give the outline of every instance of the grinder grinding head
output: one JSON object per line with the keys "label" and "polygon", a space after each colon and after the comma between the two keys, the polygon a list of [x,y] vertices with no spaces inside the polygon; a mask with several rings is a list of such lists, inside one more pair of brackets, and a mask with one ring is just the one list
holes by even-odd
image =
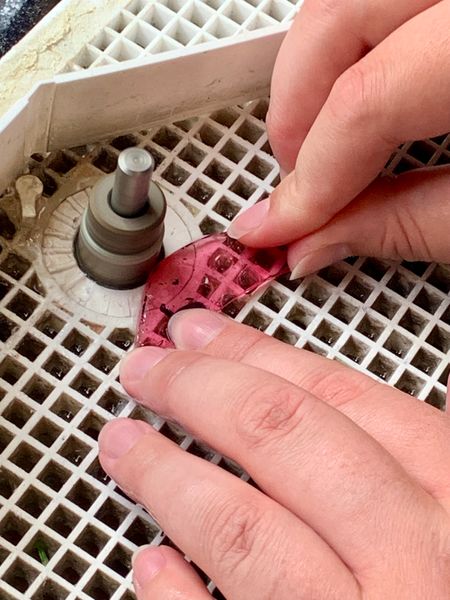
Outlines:
{"label": "grinder grinding head", "polygon": [[164,230],[164,219],[166,211],[166,203],[163,192],[158,185],[151,181],[154,165],[153,157],[145,150],[138,148],[128,148],[120,154],[116,172],[98,182],[91,194],[88,206],[83,216],[75,242],[75,255],[80,268],[90,277],[103,286],[118,289],[129,289],[144,283],[148,274],[156,264],[161,253]]}

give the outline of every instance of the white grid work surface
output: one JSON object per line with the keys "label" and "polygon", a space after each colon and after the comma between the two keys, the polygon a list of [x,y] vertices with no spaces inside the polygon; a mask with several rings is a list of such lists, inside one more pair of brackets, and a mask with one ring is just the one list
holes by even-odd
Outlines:
{"label": "white grid work surface", "polygon": [[131,0],[124,8],[116,13],[108,24],[68,62],[64,70],[68,72],[113,64],[171,50],[181,50],[185,47],[238,35],[244,32],[273,27],[292,20],[302,0]]}
{"label": "white grid work surface", "polygon": [[[87,319],[84,309],[57,295],[51,276],[35,269],[32,242],[23,247],[3,212],[0,246],[0,600],[30,599],[129,600],[133,598],[129,569],[132,552],[141,544],[171,543],[147,514],[131,502],[102,471],[98,461],[96,439],[103,424],[116,415],[145,419],[185,449],[247,479],[236,465],[204,447],[172,425],[137,406],[124,393],[117,380],[119,359],[133,342],[133,323]],[[450,268],[445,265],[418,263],[395,264],[374,259],[359,258],[341,262],[301,281],[291,282],[284,276],[255,295],[235,317],[281,340],[340,361],[443,409],[450,343]],[[34,155],[29,169],[43,180],[46,210],[55,209],[56,198],[88,168],[98,175],[114,171],[120,150],[133,145],[149,148],[157,163],[155,178],[191,211],[196,224],[204,234],[223,230],[241,209],[267,195],[278,181],[278,168],[269,148],[264,122],[268,101],[262,100],[218,111],[214,114],[122,136],[105,143],[65,150],[46,156]],[[450,163],[450,135],[435,139],[403,145],[387,169],[400,172],[425,165]],[[210,582],[213,598],[223,598]],[[42,548],[49,562],[43,565]]]}

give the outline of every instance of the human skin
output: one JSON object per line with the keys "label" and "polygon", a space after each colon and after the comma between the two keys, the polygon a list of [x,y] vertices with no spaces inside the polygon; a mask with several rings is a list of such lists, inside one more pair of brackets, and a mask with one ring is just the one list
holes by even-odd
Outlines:
{"label": "human skin", "polygon": [[295,277],[303,276],[349,255],[376,256],[383,258],[450,262],[450,246],[447,241],[450,218],[450,167],[438,167],[379,181],[376,177],[401,142],[444,134],[450,130],[450,38],[448,31],[450,0],[408,0],[306,0],[283,44],[274,69],[267,125],[271,146],[286,176],[269,198],[240,215],[231,226],[229,234],[252,246],[290,244],[288,261]]}
{"label": "human skin", "polygon": [[211,597],[198,575],[182,557],[185,553],[214,581],[228,600],[447,600],[450,596],[450,420],[447,414],[335,362],[289,346],[216,313],[191,308],[172,317],[169,330],[177,350],[143,347],[128,355],[121,367],[121,381],[127,391],[145,406],[182,425],[191,434],[242,465],[259,488],[253,487],[217,466],[185,452],[146,423],[122,418],[108,423],[99,436],[101,465],[129,496],[145,506],[183,554],[171,548],[144,547],[134,558],[134,578],[138,600],[201,600]]}

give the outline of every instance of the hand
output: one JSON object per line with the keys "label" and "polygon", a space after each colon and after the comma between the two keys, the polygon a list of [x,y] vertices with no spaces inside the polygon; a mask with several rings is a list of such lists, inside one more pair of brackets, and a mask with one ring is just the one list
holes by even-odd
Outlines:
{"label": "hand", "polygon": [[229,234],[252,246],[291,244],[288,263],[296,276],[302,276],[349,255],[374,255],[385,258],[450,262],[450,245],[445,242],[450,224],[450,168],[442,167],[372,183],[397,146],[404,141],[434,136],[450,131],[450,40],[448,24],[450,20],[450,0],[364,0],[306,0],[284,42],[275,65],[267,124],[270,142],[283,171],[289,173],[268,199],[252,207],[232,224]]}
{"label": "hand", "polygon": [[[121,371],[122,384],[140,403],[176,422],[210,446],[241,464],[260,488],[256,488],[211,463],[187,453],[144,423],[122,418],[107,424],[99,437],[101,465],[127,493],[148,509],[175,544],[216,583],[228,600],[447,600],[450,596],[450,418],[434,408],[327,359],[291,347],[215,313],[194,309],[176,314],[170,322],[170,333],[178,349],[138,348],[126,358]],[[154,547],[143,549],[134,560],[134,578],[139,600],[179,599],[194,600],[212,598],[193,569],[174,549]]]}

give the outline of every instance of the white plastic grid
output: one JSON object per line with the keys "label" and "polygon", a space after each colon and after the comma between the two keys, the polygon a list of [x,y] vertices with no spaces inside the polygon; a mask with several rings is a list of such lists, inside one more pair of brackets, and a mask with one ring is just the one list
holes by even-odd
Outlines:
{"label": "white plastic grid", "polygon": [[[131,554],[138,544],[169,542],[149,516],[130,501],[103,473],[97,459],[96,438],[103,423],[117,415],[146,419],[188,451],[204,457],[247,479],[234,464],[205,448],[173,426],[130,402],[117,383],[118,361],[132,342],[132,323],[87,322],[83,310],[68,299],[64,304],[55,293],[50,276],[38,279],[28,248],[16,242],[11,226],[4,222],[2,230],[10,233],[1,239],[0,270],[0,447],[0,563],[1,599],[19,598],[100,600],[107,598],[128,600],[133,598],[129,570]],[[438,406],[444,407],[450,343],[450,267],[423,263],[394,264],[379,260],[359,258],[341,262],[301,281],[290,282],[284,276],[256,295],[235,317],[279,339],[341,361]],[[48,204],[71,180],[77,181],[79,166],[88,164],[99,173],[113,172],[119,151],[131,144],[149,148],[157,161],[156,178],[188,207],[203,234],[223,230],[240,209],[269,193],[278,180],[278,168],[271,154],[264,126],[267,99],[147,131],[132,132],[103,144],[63,151],[46,157],[34,156],[30,170],[42,178]],[[391,162],[388,170],[402,171],[427,164],[450,163],[450,135],[433,140],[404,145]],[[35,545],[37,538],[44,543],[50,562],[44,567]],[[214,598],[223,597],[210,583]]]}
{"label": "white plastic grid", "polygon": [[111,64],[171,50],[181,50],[185,47],[237,35],[244,32],[278,25],[291,20],[302,0],[131,0],[122,10],[118,11],[107,25],[72,59],[67,63],[65,71],[74,71]]}

